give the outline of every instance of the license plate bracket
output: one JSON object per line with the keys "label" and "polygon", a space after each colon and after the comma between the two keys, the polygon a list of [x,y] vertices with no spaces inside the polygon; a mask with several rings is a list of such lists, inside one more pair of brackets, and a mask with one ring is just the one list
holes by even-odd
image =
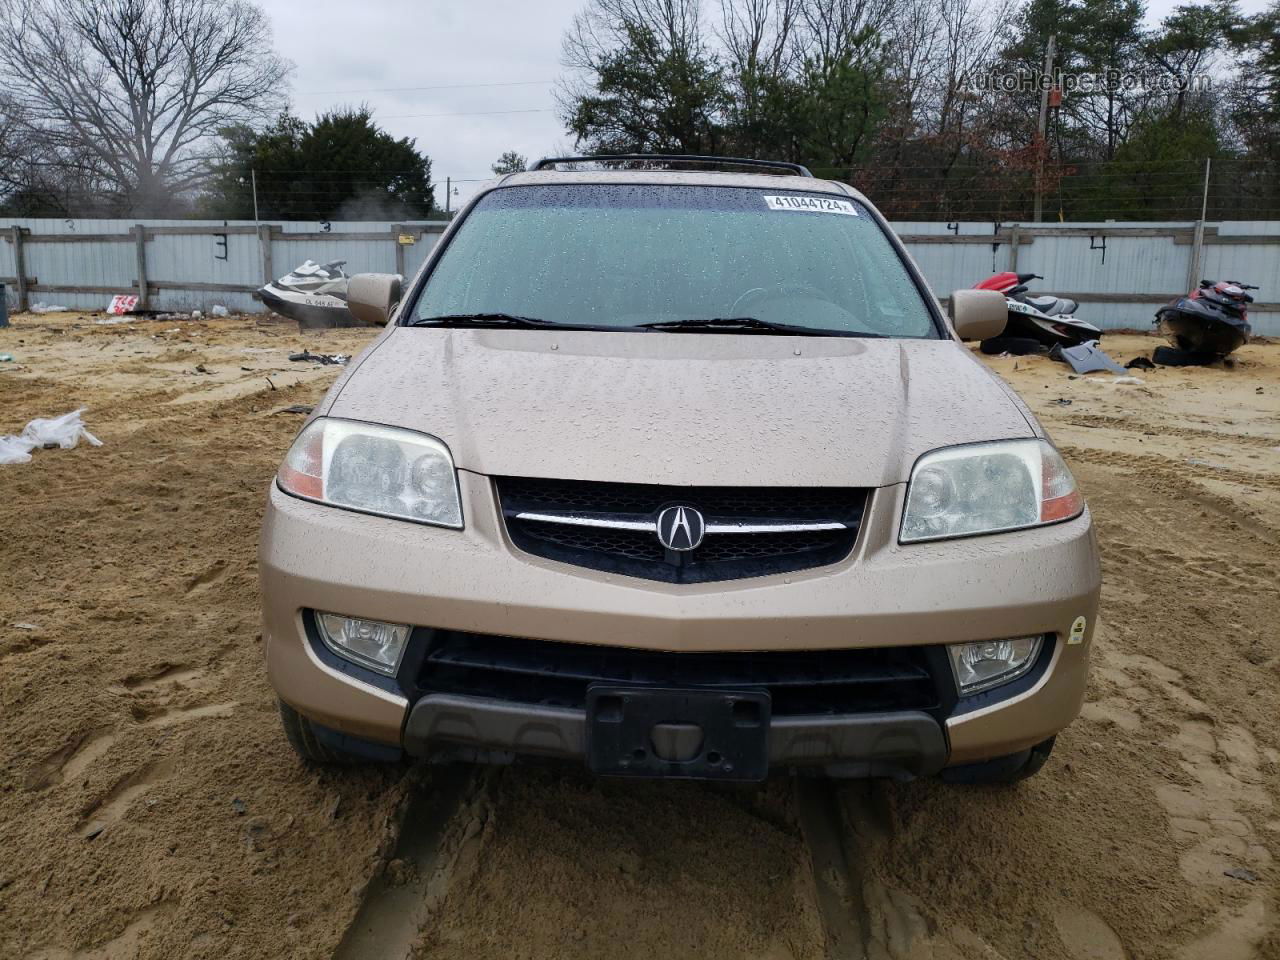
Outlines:
{"label": "license plate bracket", "polygon": [[592,772],[607,776],[762,781],[768,774],[768,735],[771,716],[771,698],[767,691],[643,687],[592,683],[586,693],[586,763]]}

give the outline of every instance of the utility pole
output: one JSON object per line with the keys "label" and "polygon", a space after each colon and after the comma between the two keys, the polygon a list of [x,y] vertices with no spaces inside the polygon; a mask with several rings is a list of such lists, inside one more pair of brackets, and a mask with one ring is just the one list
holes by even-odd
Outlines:
{"label": "utility pole", "polygon": [[1045,60],[1041,80],[1041,94],[1036,144],[1037,150],[1035,179],[1034,216],[1035,222],[1042,222],[1044,168],[1049,93],[1052,82],[1052,71],[1055,48],[1055,35],[1050,35],[1047,46]]}
{"label": "utility pole", "polygon": [[254,215],[255,224],[260,222],[258,200],[256,186],[256,169],[251,167],[251,179]]}
{"label": "utility pole", "polygon": [[449,219],[451,208],[451,178],[446,177],[446,218]]}

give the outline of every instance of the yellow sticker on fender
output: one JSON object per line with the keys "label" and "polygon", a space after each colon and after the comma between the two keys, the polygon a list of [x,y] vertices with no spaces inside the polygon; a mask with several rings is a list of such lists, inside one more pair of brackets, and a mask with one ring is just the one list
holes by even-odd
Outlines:
{"label": "yellow sticker on fender", "polygon": [[1084,636],[1086,630],[1087,622],[1085,617],[1081,616],[1076,618],[1071,627],[1068,640],[1068,645],[1075,645],[1083,642]]}
{"label": "yellow sticker on fender", "polygon": [[764,199],[769,210],[782,211],[832,213],[844,215],[859,216],[853,203],[847,200],[809,195],[793,196],[765,195]]}

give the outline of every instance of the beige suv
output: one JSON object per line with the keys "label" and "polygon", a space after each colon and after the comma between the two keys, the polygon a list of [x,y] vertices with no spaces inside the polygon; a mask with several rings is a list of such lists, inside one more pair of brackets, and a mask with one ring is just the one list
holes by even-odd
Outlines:
{"label": "beige suv", "polygon": [[809,765],[834,776],[941,776],[958,781],[1010,781],[1035,773],[1082,702],[1101,576],[1090,516],[1068,468],[1024,403],[959,342],[998,334],[1007,313],[999,293],[956,291],[949,321],[882,215],[858,192],[793,165],[711,158],[629,157],[545,161],[487,186],[458,216],[402,297],[398,277],[359,274],[348,289],[351,312],[387,327],[331,388],[290,449],[269,492],[260,555],[267,661],[289,740],[304,758],[325,761],[435,755],[501,763],[520,755],[563,758],[610,776],[761,780],[769,771]]}

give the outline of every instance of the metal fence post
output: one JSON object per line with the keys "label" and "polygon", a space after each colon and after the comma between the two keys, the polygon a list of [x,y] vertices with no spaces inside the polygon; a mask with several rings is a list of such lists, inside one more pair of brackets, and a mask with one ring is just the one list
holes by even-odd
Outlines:
{"label": "metal fence post", "polygon": [[1009,272],[1016,273],[1018,264],[1018,250],[1020,239],[1020,233],[1018,225],[1012,225],[1010,233]]}
{"label": "metal fence post", "polygon": [[26,312],[29,308],[27,278],[23,242],[24,228],[14,224],[11,229],[16,277],[15,281],[17,293],[17,308],[19,312]]}
{"label": "metal fence post", "polygon": [[1193,291],[1199,287],[1199,276],[1201,265],[1205,223],[1202,218],[1196,222],[1192,240],[1186,288],[1189,291]]}
{"label": "metal fence post", "polygon": [[405,259],[404,245],[400,242],[400,236],[404,231],[404,225],[399,223],[391,225],[391,231],[395,248],[395,272],[402,276],[404,275]]}
{"label": "metal fence post", "polygon": [[264,286],[270,283],[275,279],[273,267],[272,252],[272,237],[273,227],[268,224],[258,224],[257,231],[260,247]]}
{"label": "metal fence post", "polygon": [[146,260],[146,233],[144,224],[137,224],[131,229],[135,242],[136,266],[136,284],[138,299],[138,308],[144,310],[149,309],[147,265]]}
{"label": "metal fence post", "polygon": [[1207,214],[1207,203],[1211,165],[1211,158],[1206,158],[1204,174],[1204,181],[1202,193],[1202,206],[1199,219],[1196,224],[1193,239],[1187,286],[1188,291],[1194,291],[1199,287],[1200,278],[1205,222]]}

